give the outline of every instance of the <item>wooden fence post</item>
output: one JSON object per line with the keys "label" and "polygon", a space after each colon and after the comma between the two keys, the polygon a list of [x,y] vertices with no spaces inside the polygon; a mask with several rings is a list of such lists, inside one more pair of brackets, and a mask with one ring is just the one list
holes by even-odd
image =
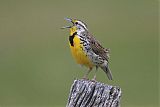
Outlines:
{"label": "wooden fence post", "polygon": [[121,88],[120,88],[116,86],[107,85],[103,83],[97,82],[99,81],[94,81],[82,79],[78,80],[74,80],[74,82],[71,87],[70,92],[68,99],[68,103],[67,103],[66,107],[120,107],[120,106]]}

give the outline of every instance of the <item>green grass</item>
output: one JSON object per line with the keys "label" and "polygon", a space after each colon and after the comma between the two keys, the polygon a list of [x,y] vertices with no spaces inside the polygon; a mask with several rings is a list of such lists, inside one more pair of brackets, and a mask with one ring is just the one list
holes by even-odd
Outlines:
{"label": "green grass", "polygon": [[[122,89],[122,96],[121,103],[122,107],[158,107],[158,8],[156,0],[149,1],[143,0],[139,1],[139,0],[130,1],[126,0],[120,1],[115,1],[103,0],[99,2],[95,0],[89,1],[74,1],[76,0],[67,1],[45,0],[47,1],[31,0],[26,1],[16,0],[13,1],[9,0],[0,0],[0,77],[0,107],[58,107],[65,106],[71,85],[75,77],[76,78],[81,78],[87,69],[79,67],[72,58],[68,45],[68,40],[69,32],[66,30],[61,30],[60,27],[70,24],[64,21],[64,17],[78,18],[86,22],[90,31],[104,46],[111,49],[110,67],[114,77],[114,81],[109,81],[104,73],[99,68],[97,75],[97,80],[108,84],[120,86]],[[89,78],[93,77],[94,72],[92,72]]]}

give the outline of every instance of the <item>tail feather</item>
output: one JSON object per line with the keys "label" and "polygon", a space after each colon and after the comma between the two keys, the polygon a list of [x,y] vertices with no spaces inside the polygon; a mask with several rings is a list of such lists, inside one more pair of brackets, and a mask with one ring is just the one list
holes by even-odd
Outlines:
{"label": "tail feather", "polygon": [[111,71],[108,66],[103,66],[105,67],[101,67],[105,73],[106,73],[109,80],[113,80],[113,77]]}

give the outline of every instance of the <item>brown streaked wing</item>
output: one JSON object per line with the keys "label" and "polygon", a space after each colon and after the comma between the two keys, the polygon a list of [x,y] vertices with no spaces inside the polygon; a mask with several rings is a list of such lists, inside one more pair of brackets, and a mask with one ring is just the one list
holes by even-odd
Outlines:
{"label": "brown streaked wing", "polygon": [[103,57],[101,58],[108,61],[109,59],[109,49],[102,47],[102,45],[98,42],[100,41],[98,41],[90,34],[88,34],[89,37],[88,38],[90,39],[90,43],[91,47],[95,54],[100,55],[98,56]]}

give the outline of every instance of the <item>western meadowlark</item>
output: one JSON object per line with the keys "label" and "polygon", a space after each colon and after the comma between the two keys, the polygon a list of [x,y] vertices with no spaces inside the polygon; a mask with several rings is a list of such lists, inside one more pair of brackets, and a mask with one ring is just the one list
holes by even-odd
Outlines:
{"label": "western meadowlark", "polygon": [[[107,75],[110,81],[111,79],[112,81],[112,75],[110,70],[108,66],[109,54],[109,49],[105,48],[103,48],[99,42],[89,33],[87,26],[85,23],[79,20],[75,19],[65,18],[65,19],[73,24],[72,26],[66,26],[61,28],[65,29],[63,28],[68,28],[70,29],[69,44],[71,51],[72,54],[78,64],[83,65],[89,68],[88,72],[84,75],[84,78],[88,78],[87,77],[89,73],[92,69],[94,67],[96,67],[96,71],[97,70],[99,66]],[[96,74],[95,73],[94,79],[96,78]]]}

